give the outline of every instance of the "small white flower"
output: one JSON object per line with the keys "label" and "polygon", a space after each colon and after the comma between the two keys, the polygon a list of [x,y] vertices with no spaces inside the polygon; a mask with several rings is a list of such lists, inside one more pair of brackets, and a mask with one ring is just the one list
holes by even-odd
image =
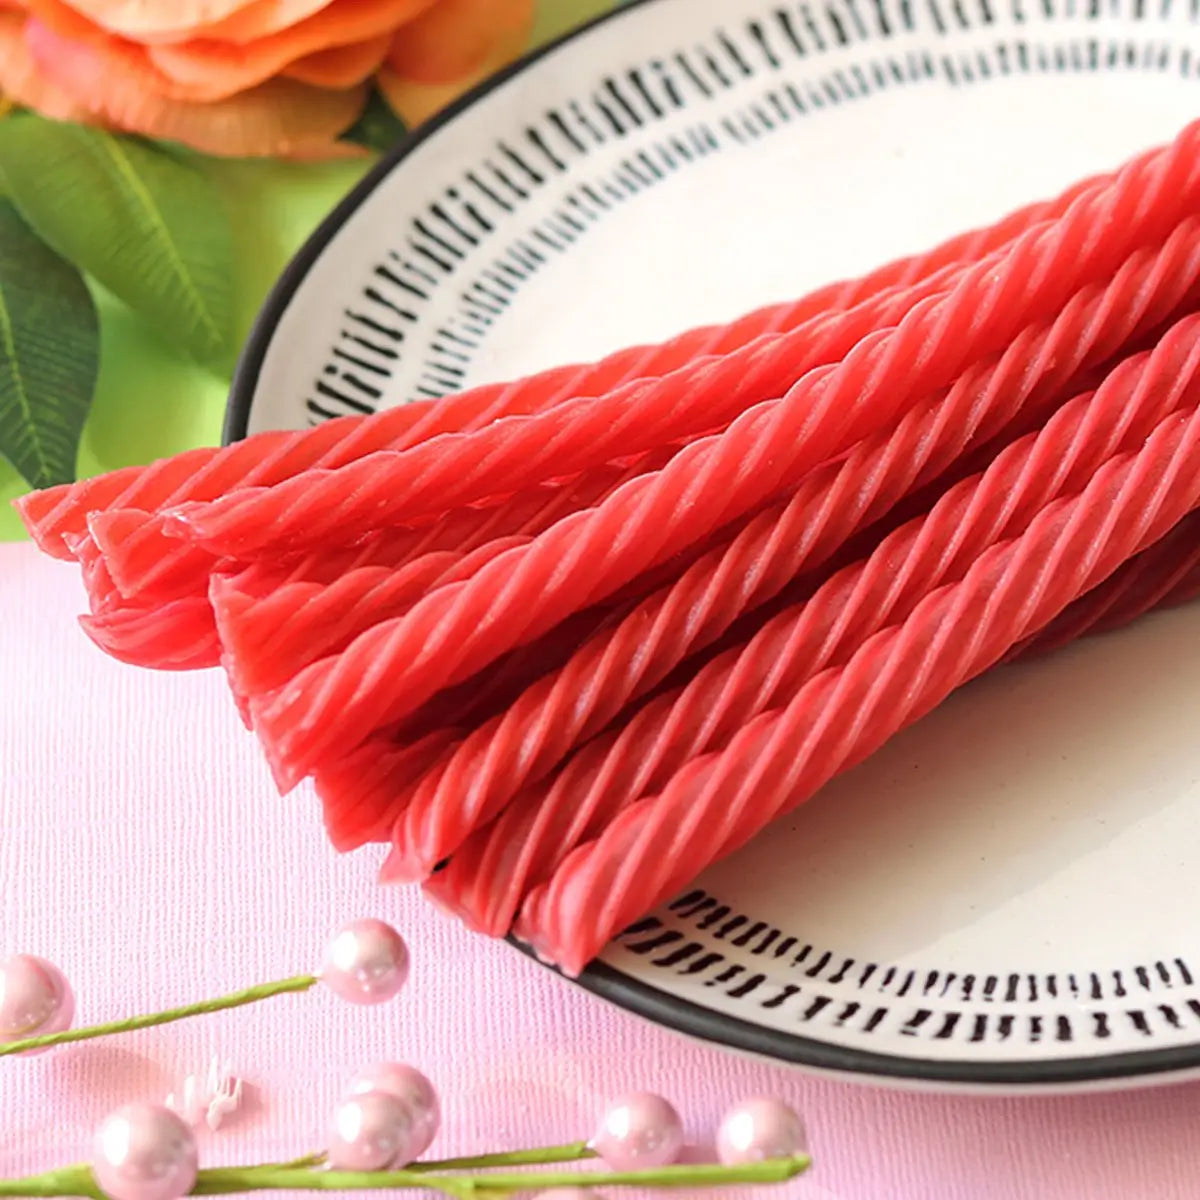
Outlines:
{"label": "small white flower", "polygon": [[205,1123],[213,1131],[217,1130],[226,1118],[238,1110],[243,1096],[243,1081],[233,1073],[230,1064],[214,1057],[204,1078],[193,1075],[187,1076],[179,1093],[171,1092],[165,1104],[193,1128]]}

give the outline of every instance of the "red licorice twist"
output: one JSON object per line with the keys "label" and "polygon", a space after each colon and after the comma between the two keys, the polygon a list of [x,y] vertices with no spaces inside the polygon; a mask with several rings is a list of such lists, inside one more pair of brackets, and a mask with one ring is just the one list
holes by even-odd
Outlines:
{"label": "red licorice twist", "polygon": [[190,597],[150,608],[118,607],[96,614],[80,616],[79,623],[94,643],[112,657],[129,665],[148,666],[162,670],[194,670],[217,665],[220,657],[220,646],[207,600]]}
{"label": "red licorice twist", "polygon": [[[499,492],[530,487],[555,474],[585,470],[620,453],[638,452],[716,432],[751,405],[780,396],[807,370],[837,361],[868,333],[895,325],[921,298],[942,294],[962,272],[956,266],[905,289],[884,292],[847,311],[825,314],[782,335],[760,339],[723,356],[691,360],[667,375],[636,379],[604,396],[582,396],[547,411],[417,446],[403,453],[383,452],[360,459],[336,471],[308,471],[272,488],[245,488],[206,504],[187,504],[162,515],[162,528],[215,553],[246,555],[317,544],[333,536],[354,536],[382,525],[410,520],[447,506],[471,503]],[[264,505],[270,504],[271,518],[263,520]]]}
{"label": "red licorice twist", "polygon": [[[370,842],[390,843],[394,821],[408,801],[414,777],[410,769],[409,747],[435,730],[450,729],[453,735],[444,744],[444,751],[461,739],[465,730],[487,720],[506,707],[540,675],[563,664],[582,636],[607,620],[616,619],[628,610],[618,609],[607,616],[593,612],[579,614],[548,635],[507,655],[482,675],[439,694],[399,727],[373,736],[352,750],[343,760],[326,760],[317,769],[318,788],[331,767],[338,771],[339,801],[364,815],[357,833],[358,840],[346,849]],[[339,770],[342,761],[371,762],[371,771]]]}
{"label": "red licorice twist", "polygon": [[[1096,393],[1081,395],[1063,407],[1040,432],[1023,437],[999,454],[984,473],[952,487],[926,517],[914,520],[884,539],[870,557],[837,573],[806,602],[778,613],[743,645],[732,647],[702,667],[688,683],[661,693],[630,717],[587,742],[550,781],[517,797],[493,824],[473,836],[428,886],[444,906],[454,909],[476,928],[505,933],[528,886],[543,881],[578,843],[599,836],[616,815],[640,796],[663,787],[691,758],[724,747],[747,721],[786,702],[814,674],[843,662],[871,635],[904,619],[931,590],[962,577],[986,548],[1020,533],[1049,502],[1080,492],[1101,465],[1118,452],[1138,447],[1165,416],[1200,395],[1200,318],[1188,318],[1169,333],[1158,350],[1120,366]],[[415,802],[397,823],[397,859],[407,858],[414,878],[429,864]]]}
{"label": "red licorice twist", "polygon": [[357,848],[371,839],[382,822],[390,825],[400,814],[398,803],[379,811],[368,802],[385,790],[398,795],[393,785],[405,779],[422,775],[461,731],[454,727],[441,727],[407,745],[396,747],[386,756],[378,754],[376,746],[366,744],[343,759],[325,766],[314,774],[315,789],[322,803],[327,834],[336,851],[346,852]]}
{"label": "red licorice twist", "polygon": [[471,733],[449,760],[423,780],[407,816],[405,844],[421,857],[412,870],[418,877],[451,852],[466,833],[488,819],[525,785],[540,778],[690,654],[712,643],[742,614],[773,598],[802,571],[816,570],[854,534],[890,510],[899,499],[958,460],[967,447],[993,437],[1024,409],[1037,409],[1056,399],[1059,388],[1086,364],[1106,359],[1122,344],[1200,298],[1200,220],[1181,224],[1163,248],[1133,254],[1110,283],[1081,290],[1048,328],[1027,328],[998,360],[979,365],[959,378],[946,396],[907,413],[895,430],[883,429],[865,438],[845,459],[822,466],[807,476],[790,501],[761,511],[732,542],[720,545],[636,608],[618,628],[591,637],[562,670],[541,680],[502,715]]}
{"label": "red licorice twist", "polygon": [[1200,502],[1200,414],[1168,416],[1140,451],[1113,459],[1098,472],[1081,495],[1058,501],[1044,509],[1021,536],[984,552],[961,581],[931,592],[904,622],[868,638],[846,664],[815,676],[782,708],[765,713],[744,726],[725,750],[693,760],[658,795],[641,800],[616,818],[596,840],[576,849],[549,882],[526,897],[516,931],[545,957],[576,974],[615,933],[671,895],[710,864],[740,848],[772,820],[800,804],[834,776],[877,750],[888,738],[932,709],[955,689],[999,660],[1013,646],[1166,532]]}
{"label": "red licorice twist", "polygon": [[1007,658],[1016,660],[1040,656],[1061,648],[1076,640],[1123,628],[1151,611],[1185,604],[1200,595],[1200,513],[1192,513],[1161,539],[1130,560],[1101,584],[1071,604],[1054,620],[1014,648]]}
{"label": "red licorice twist", "polygon": [[1036,227],[1020,237],[1000,265],[983,264],[967,271],[951,293],[920,302],[894,329],[866,337],[841,363],[808,373],[782,400],[759,405],[740,416],[724,434],[691,443],[660,472],[630,481],[592,511],[565,518],[528,545],[499,556],[466,582],[439,589],[397,620],[380,623],[359,637],[334,663],[313,664],[255,710],[255,723],[280,786],[290,787],[330,750],[355,744],[367,730],[396,722],[439,689],[474,674],[507,650],[530,639],[767,499],[880,426],[895,422],[920,396],[946,386],[972,362],[1000,351],[1031,319],[1057,311],[1080,286],[1114,272],[1133,247],[1165,238],[1200,190],[1200,126],[1195,126],[1149,167],[1121,171],[1112,187],[1099,195],[1083,194],[1055,227]]}

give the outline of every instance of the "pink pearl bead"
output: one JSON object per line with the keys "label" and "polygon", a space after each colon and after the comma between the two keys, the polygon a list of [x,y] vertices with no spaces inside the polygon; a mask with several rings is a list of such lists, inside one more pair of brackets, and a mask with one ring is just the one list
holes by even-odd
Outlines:
{"label": "pink pearl bead", "polygon": [[414,1117],[416,1151],[413,1158],[423,1155],[436,1136],[440,1125],[440,1103],[436,1090],[428,1078],[414,1067],[398,1063],[381,1063],[373,1066],[356,1076],[350,1085],[349,1094],[354,1095],[377,1091],[394,1096],[406,1105]]}
{"label": "pink pearl bead", "polygon": [[180,1117],[163,1106],[136,1102],[117,1110],[102,1123],[95,1137],[93,1171],[99,1187],[113,1200],[178,1200],[189,1192],[195,1183],[198,1165],[197,1147],[193,1133]]}
{"label": "pink pearl bead", "polygon": [[805,1152],[806,1138],[804,1127],[797,1113],[779,1099],[763,1097],[743,1101],[726,1114],[719,1127],[716,1139],[718,1158],[724,1165],[747,1165],[771,1159],[794,1157]]}
{"label": "pink pearl bead", "polygon": [[368,1005],[381,1003],[391,999],[401,990],[407,978],[409,966],[409,957],[406,944],[398,932],[382,921],[364,918],[350,922],[341,928],[327,946],[321,978],[337,995],[353,1003]]}
{"label": "pink pearl bead", "polygon": [[629,1171],[666,1165],[675,1161],[683,1147],[683,1132],[681,1118],[672,1105],[660,1096],[648,1093],[634,1093],[613,1104],[605,1113],[599,1131],[590,1144],[609,1167],[616,1171]]}
{"label": "pink pearl bead", "polygon": [[[34,955],[18,954],[0,963],[0,1043],[63,1032],[70,1027],[75,1007],[73,991],[63,973],[51,963]],[[44,1052],[48,1048],[26,1051],[30,1055]]]}
{"label": "pink pearl bead", "polygon": [[403,1166],[413,1161],[419,1152],[414,1149],[418,1141],[416,1119],[406,1104],[395,1096],[381,1091],[374,1091],[351,1096],[341,1102],[335,1111],[327,1159],[334,1169],[352,1171],[379,1171],[391,1166]]}

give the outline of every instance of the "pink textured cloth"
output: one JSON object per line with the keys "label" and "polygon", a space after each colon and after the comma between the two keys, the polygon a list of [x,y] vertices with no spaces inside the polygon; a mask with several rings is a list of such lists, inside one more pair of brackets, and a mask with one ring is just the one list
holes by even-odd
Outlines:
{"label": "pink textured cloth", "polygon": [[0,545],[0,869],[5,901],[0,954],[29,950],[58,962],[76,986],[83,1023],[181,1003],[312,968],[328,931],[350,916],[380,915],[402,928],[415,954],[412,984],[400,1001],[383,1009],[355,1009],[319,992],[0,1065],[0,1177],[65,1164],[85,1156],[89,1131],[110,1107],[135,1098],[160,1098],[219,1054],[255,1088],[244,1118],[202,1139],[202,1160],[209,1164],[291,1157],[322,1143],[327,1114],[348,1075],[375,1058],[403,1058],[425,1069],[441,1089],[446,1116],[439,1154],[510,1148],[586,1137],[607,1097],[634,1087],[653,1087],[677,1100],[693,1141],[703,1141],[726,1103],[752,1093],[779,1093],[798,1106],[808,1123],[817,1165],[808,1178],[761,1195],[813,1200],[1160,1200],[1195,1196],[1200,1156],[1194,1132],[1200,1085],[1114,1094],[1014,1099],[919,1095],[815,1078],[684,1041],[603,1004],[500,945],[474,938],[433,911],[415,891],[377,888],[374,855],[337,858],[325,843],[311,792],[280,798],[216,671],[190,676],[159,675],[121,666],[94,650],[73,620],[85,603],[75,570],[40,558],[28,545]]}

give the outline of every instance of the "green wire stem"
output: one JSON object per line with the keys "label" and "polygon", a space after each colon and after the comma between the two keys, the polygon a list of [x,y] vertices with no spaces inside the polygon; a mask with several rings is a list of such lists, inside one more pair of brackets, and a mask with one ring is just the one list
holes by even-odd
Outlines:
{"label": "green wire stem", "polygon": [[125,1033],[170,1023],[195,1016],[214,1013],[244,1006],[266,999],[285,994],[306,992],[318,983],[318,976],[303,975],[271,983],[254,986],[225,996],[161,1012],[116,1021],[101,1025],[80,1028],[8,1042],[0,1045],[0,1056],[14,1055],[27,1051],[83,1041],[107,1035]]}
{"label": "green wire stem", "polygon": [[[745,1165],[679,1164],[639,1171],[617,1172],[591,1171],[547,1173],[533,1172],[479,1175],[437,1174],[433,1168],[444,1164],[418,1164],[402,1171],[352,1172],[272,1165],[201,1170],[190,1195],[205,1196],[276,1190],[323,1191],[412,1190],[434,1191],[464,1200],[565,1187],[601,1188],[634,1187],[666,1189],[780,1183],[793,1178],[810,1168],[811,1158],[802,1155]],[[87,1166],[73,1166],[37,1176],[0,1181],[0,1197],[84,1197],[105,1200]],[[564,1154],[581,1143],[568,1147],[550,1147],[540,1151],[514,1152],[526,1161],[556,1161],[552,1158],[533,1160],[529,1155]],[[501,1159],[510,1162],[513,1155],[489,1155],[480,1157],[494,1163]]]}

